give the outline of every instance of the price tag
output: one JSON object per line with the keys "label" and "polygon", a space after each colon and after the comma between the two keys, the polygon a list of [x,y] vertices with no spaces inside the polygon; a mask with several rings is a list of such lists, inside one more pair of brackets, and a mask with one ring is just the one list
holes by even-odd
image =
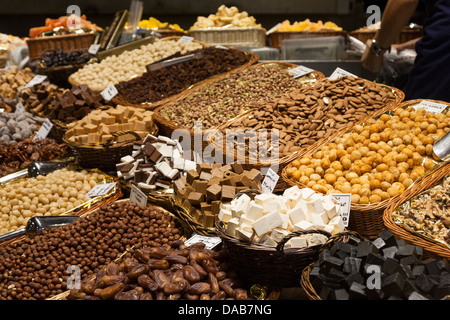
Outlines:
{"label": "price tag", "polygon": [[276,31],[281,25],[281,23],[278,23],[269,30],[268,30],[266,34],[270,34]]}
{"label": "price tag", "polygon": [[26,111],[24,105],[23,106],[22,102],[18,102],[16,105],[15,112],[16,114],[23,113]]}
{"label": "price tag", "polygon": [[47,76],[43,75],[36,75],[33,79],[29,81],[25,87],[25,88],[29,88],[42,83],[43,82],[47,79]]}
{"label": "price tag", "polygon": [[118,93],[118,91],[116,87],[112,84],[106,88],[106,89],[101,92],[102,97],[107,101],[109,101],[113,99]]}
{"label": "price tag", "polygon": [[329,78],[329,80],[335,80],[345,76],[357,77],[357,76],[349,72],[338,67],[335,70]]}
{"label": "price tag", "polygon": [[348,227],[349,221],[350,212],[351,200],[351,194],[341,193],[334,193],[336,194],[331,194],[334,198],[339,204],[341,209],[341,216],[345,227]]}
{"label": "price tag", "polygon": [[88,50],[89,53],[95,55],[97,54],[100,48],[100,44],[92,44]]}
{"label": "price tag", "polygon": [[219,49],[229,50],[227,49],[230,49],[226,47],[221,45],[216,45],[215,47]]}
{"label": "price tag", "polygon": [[187,36],[182,36],[178,41],[178,42],[191,43],[194,39],[193,37]]}
{"label": "price tag", "polygon": [[262,183],[262,189],[264,193],[272,193],[279,179],[279,175],[270,168],[269,168],[266,174],[265,178]]}
{"label": "price tag", "polygon": [[423,108],[428,112],[435,114],[441,113],[441,112],[447,108],[447,105],[433,102],[431,101],[423,100],[417,105],[413,107],[417,110],[420,108]]}
{"label": "price tag", "polygon": [[199,242],[203,243],[206,245],[206,249],[210,249],[211,250],[221,243],[221,241],[220,237],[211,237],[203,236],[198,234],[194,234],[192,237],[185,241],[185,245],[188,246],[192,245]]}
{"label": "price tag", "polygon": [[134,185],[132,185],[130,193],[130,204],[135,203],[142,207],[146,206],[147,204],[148,198],[145,194],[145,193],[140,190],[139,188]]}
{"label": "price tag", "polygon": [[299,66],[289,70],[288,72],[294,76],[294,78],[298,78],[310,73],[314,71],[314,70],[304,66],[301,65]]}
{"label": "price tag", "polygon": [[112,182],[114,183],[108,183],[94,186],[85,196],[85,197],[89,197],[94,198],[100,196],[102,196],[108,194],[110,190],[111,190],[116,186],[116,182]]}
{"label": "price tag", "polygon": [[47,137],[51,130],[53,126],[53,124],[49,119],[45,119],[45,120],[40,128],[33,139],[33,141],[39,139],[44,139]]}

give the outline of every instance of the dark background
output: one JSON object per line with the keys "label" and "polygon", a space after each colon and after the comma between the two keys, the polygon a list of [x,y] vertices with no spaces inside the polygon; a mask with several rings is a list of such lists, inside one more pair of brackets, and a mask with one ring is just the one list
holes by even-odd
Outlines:
{"label": "dark background", "polygon": [[[383,11],[387,0],[371,0],[367,1],[361,0],[283,0],[279,1],[267,0],[199,0],[195,1],[181,0],[144,0],[144,9],[143,18],[147,19],[152,16],[163,22],[177,23],[186,30],[195,23],[197,17],[216,13],[219,6],[223,4],[229,6],[236,5],[240,11],[246,11],[268,30],[278,23],[288,19],[292,22],[308,18],[312,21],[320,20],[327,21],[332,21],[349,31],[365,26],[368,16],[365,12],[368,5],[374,4],[379,6]],[[129,0],[32,0],[0,0],[0,33],[11,34],[22,37],[27,36],[30,28],[44,25],[46,17],[55,19],[66,14],[67,6],[72,5],[78,5],[89,20],[102,27],[108,26],[112,21],[115,12],[129,8],[130,4]],[[424,7],[421,3],[412,22],[422,24],[425,13]]]}

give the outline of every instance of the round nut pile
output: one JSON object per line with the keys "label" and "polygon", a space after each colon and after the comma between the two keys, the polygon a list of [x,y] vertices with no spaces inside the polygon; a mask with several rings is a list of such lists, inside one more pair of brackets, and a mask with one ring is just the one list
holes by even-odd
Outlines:
{"label": "round nut pile", "polygon": [[293,78],[283,66],[276,64],[257,64],[239,72],[234,72],[195,90],[188,96],[178,101],[165,105],[160,111],[161,117],[180,127],[190,129],[194,129],[194,122],[199,121],[203,122],[203,127],[207,129],[221,125],[227,121],[241,114],[247,109],[254,107],[261,103],[290,91],[302,85],[300,81]]}
{"label": "round nut pile", "polygon": [[71,290],[68,300],[207,300],[223,300],[227,299],[248,300],[248,295],[246,290],[239,288],[239,279],[228,276],[224,259],[226,255],[224,250],[218,252],[205,249],[203,243],[197,243],[188,247],[180,241],[172,246],[146,248],[135,250],[133,257],[128,257],[119,264],[110,264],[101,270],[95,275],[83,279],[80,289]]}
{"label": "round nut pile", "polygon": [[0,94],[3,98],[12,100],[16,99],[18,92],[20,88],[25,86],[34,76],[31,69],[27,68],[20,70],[16,67],[11,67],[8,71],[1,74],[0,77]]}
{"label": "round nut pile", "polygon": [[[226,128],[237,130],[254,130],[265,129],[270,130],[275,129],[279,130],[279,157],[289,156],[294,152],[311,145],[323,138],[327,138],[338,131],[354,124],[384,107],[395,100],[395,96],[393,92],[382,88],[374,82],[352,77],[345,77],[335,80],[323,79],[293,91],[280,98],[266,104],[235,121],[231,122]],[[249,139],[256,144],[247,146],[247,148],[258,148],[257,139]]]}
{"label": "round nut pile", "polygon": [[142,46],[138,49],[127,51],[119,55],[107,57],[100,62],[87,65],[70,76],[68,80],[72,79],[77,84],[83,84],[88,85],[91,90],[96,91],[101,91],[108,87],[111,83],[116,84],[122,81],[127,81],[136,76],[140,76],[147,71],[146,66],[152,63],[172,55],[178,52],[182,54],[202,48],[201,44],[194,42],[188,43],[171,40],[156,40],[154,43]]}
{"label": "round nut pile", "polygon": [[315,190],[324,193],[352,193],[352,203],[357,204],[377,203],[391,198],[400,194],[417,180],[421,176],[436,166],[431,157],[434,143],[446,134],[450,129],[450,113],[441,113],[437,114],[427,113],[423,108],[416,110],[410,107],[396,109],[393,117],[386,113],[377,118],[369,119],[365,124],[356,126],[353,130],[342,135],[312,154],[304,156],[294,161],[286,169],[287,176],[294,180]]}
{"label": "round nut pile", "polygon": [[33,136],[38,128],[38,125],[40,125],[46,120],[43,118],[35,116],[28,112],[24,112],[18,115],[14,113],[0,113],[0,142],[7,143],[15,143],[17,139],[27,139]]}
{"label": "round nut pile", "polygon": [[30,218],[36,216],[53,216],[60,215],[90,200],[85,194],[89,192],[97,184],[99,179],[105,179],[104,175],[94,172],[83,170],[79,172],[64,168],[53,172],[45,176],[40,175],[35,178],[31,178],[9,183],[0,189],[1,218],[0,223],[0,234],[14,231],[21,227],[25,226]]}
{"label": "round nut pile", "polygon": [[79,218],[75,223],[61,227],[45,230],[33,237],[28,237],[21,241],[0,246],[0,300],[43,300],[62,293],[67,290],[68,267],[74,265],[80,268],[81,277],[96,273],[104,266],[119,258],[121,254],[132,247],[138,249],[142,247],[154,247],[166,243],[170,245],[181,238],[181,232],[176,227],[173,218],[157,207],[141,207],[124,202],[120,202],[101,206],[96,212],[85,217]]}

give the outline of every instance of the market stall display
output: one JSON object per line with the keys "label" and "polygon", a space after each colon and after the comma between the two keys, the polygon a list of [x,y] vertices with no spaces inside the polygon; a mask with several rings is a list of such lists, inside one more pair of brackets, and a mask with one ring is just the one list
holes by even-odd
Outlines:
{"label": "market stall display", "polygon": [[[399,36],[394,40],[393,44],[399,44],[403,43],[422,37],[423,34],[422,27],[415,24],[411,24],[403,28]],[[381,23],[379,22],[374,24],[367,26],[362,27],[353,31],[349,32],[349,35],[359,40],[364,43],[368,40],[373,39],[377,31],[380,27]]]}
{"label": "market stall display", "polygon": [[419,105],[417,110],[413,107],[420,104],[416,101],[405,101],[393,110],[385,112],[356,126],[351,130],[336,137],[325,145],[314,148],[299,157],[283,169],[283,177],[289,185],[298,185],[311,187],[315,190],[324,193],[352,193],[352,211],[349,228],[357,231],[364,235],[376,235],[383,227],[382,216],[384,209],[417,181],[433,170],[438,168],[438,164],[432,157],[433,144],[449,131],[447,114],[448,104],[444,104],[445,110],[436,114],[427,111]]}
{"label": "market stall display", "polygon": [[167,22],[162,22],[154,17],[150,17],[149,19],[145,19],[140,21],[138,25],[139,29],[150,30],[156,31],[161,34],[162,38],[166,37],[175,36],[181,36],[186,34],[186,31],[177,24],[175,22],[174,24]]}
{"label": "market stall display", "polygon": [[16,139],[28,139],[34,136],[40,126],[45,120],[44,118],[38,117],[28,112],[24,112],[18,115],[14,113],[0,113],[0,142],[6,144],[14,144],[16,141]]}
{"label": "market stall display", "polygon": [[[422,247],[407,244],[402,240],[396,240],[394,235],[386,230],[380,233],[375,241],[370,241],[354,238],[346,243],[340,242],[329,245],[323,248],[316,262],[304,269],[301,281],[302,286],[311,300],[440,300],[450,293],[450,286],[448,282],[450,267],[446,259],[424,259]],[[373,287],[374,281],[368,278],[374,274],[372,270],[378,270],[384,274],[379,280],[379,288]]]}
{"label": "market stall display", "polygon": [[152,64],[147,67],[148,71],[141,76],[125,82],[121,82],[116,85],[119,94],[116,100],[127,104],[136,106],[141,105],[146,108],[155,108],[159,105],[163,104],[194,85],[218,75],[234,71],[240,70],[257,62],[259,56],[236,49],[227,48],[208,47],[201,49],[189,52],[189,55],[174,56],[167,60],[163,60],[161,65],[157,64]]}
{"label": "market stall display", "polygon": [[127,81],[137,76],[140,76],[147,71],[146,66],[150,64],[177,53],[184,54],[195,50],[202,49],[203,45],[195,41],[187,43],[170,38],[164,40],[156,40],[152,43],[144,45],[137,49],[126,51],[118,55],[114,55],[107,57],[96,63],[89,64],[76,72],[69,77],[69,82],[73,85],[80,85],[85,84],[93,91],[101,92],[111,84],[116,84],[122,81]]}
{"label": "market stall display", "polygon": [[267,35],[271,46],[278,49],[281,49],[283,40],[288,39],[297,39],[314,38],[323,37],[346,36],[347,32],[333,22],[329,21],[323,22],[321,19],[316,22],[312,22],[309,18],[304,20],[292,23],[288,19],[275,26],[273,30]]}
{"label": "market stall display", "polygon": [[243,46],[244,47],[265,47],[266,31],[261,25],[257,23],[255,18],[251,16],[245,11],[240,12],[238,8],[234,6],[228,7],[222,4],[215,14],[211,14],[207,17],[201,16],[197,17],[197,20],[188,31],[188,35],[192,36],[197,40],[213,45]]}
{"label": "market stall display", "polygon": [[[16,242],[0,246],[0,267],[4,271],[16,271],[9,276],[0,275],[0,300],[18,299],[29,300],[43,300],[62,294],[67,291],[67,280],[69,275],[66,271],[69,266],[74,265],[79,266],[81,276],[94,274],[105,266],[119,258],[130,248],[138,249],[148,247],[159,247],[163,244],[173,244],[183,237],[183,230],[178,228],[176,221],[172,215],[163,209],[154,206],[140,207],[134,204],[130,204],[128,200],[121,200],[113,202],[106,203],[95,209],[87,212],[72,224],[46,230],[32,238],[26,237]],[[34,278],[34,282],[24,285],[20,284],[30,277]],[[23,261],[20,256],[29,257],[29,264]],[[117,229],[123,231],[119,238],[116,233]],[[161,236],[153,230],[160,227]],[[140,233],[141,237],[135,237],[136,233]]]}
{"label": "market stall display", "polygon": [[25,41],[18,37],[17,36],[0,33],[0,69],[5,68],[7,64],[8,60],[8,54],[12,51],[19,47],[26,45]]}
{"label": "market stall display", "polygon": [[29,138],[15,143],[8,143],[0,142],[0,177],[5,176],[26,168],[33,162],[38,161],[47,161],[61,159],[70,155],[70,150],[66,144],[58,144],[55,140],[47,138],[42,140],[40,139],[33,140]]}
{"label": "market stall display", "polygon": [[14,66],[9,68],[4,72],[0,74],[0,94],[7,103],[14,103],[20,90],[28,84],[30,80],[32,80],[35,75],[30,68],[25,68],[21,70],[17,67]]}

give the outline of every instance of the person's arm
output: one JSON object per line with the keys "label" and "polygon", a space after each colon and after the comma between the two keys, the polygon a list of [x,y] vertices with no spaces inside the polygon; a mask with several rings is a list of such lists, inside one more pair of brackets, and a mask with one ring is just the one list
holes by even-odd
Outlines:
{"label": "person's arm", "polygon": [[[389,49],[392,44],[400,34],[402,30],[408,23],[412,17],[417,7],[419,0],[389,0],[386,6],[381,22],[380,28],[375,34],[374,39],[381,49]],[[366,48],[361,60],[363,66],[370,71],[377,72],[381,69],[383,62],[383,55],[376,55],[369,49],[373,40],[368,40],[366,43]]]}
{"label": "person's arm", "polygon": [[394,44],[391,46],[394,50],[394,48],[399,52],[407,49],[411,49],[411,50],[415,49],[415,46],[417,42],[421,39],[421,37],[419,38],[413,39],[403,43],[399,44]]}

